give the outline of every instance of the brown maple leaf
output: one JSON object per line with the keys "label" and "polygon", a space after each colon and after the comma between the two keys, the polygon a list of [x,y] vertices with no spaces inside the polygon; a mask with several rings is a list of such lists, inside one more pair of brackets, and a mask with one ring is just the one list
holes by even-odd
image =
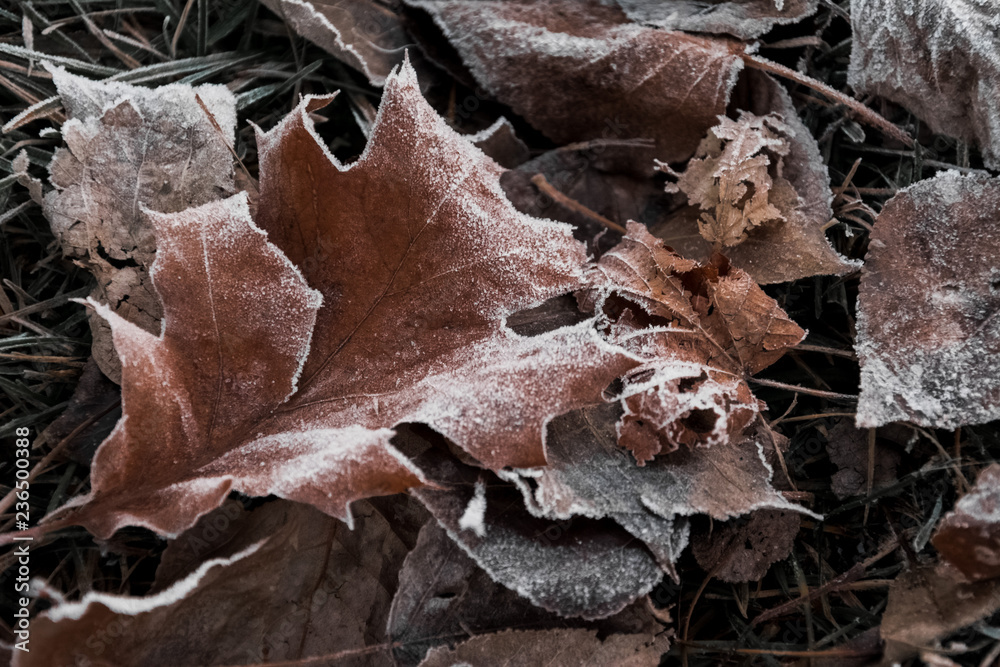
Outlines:
{"label": "brown maple leaf", "polygon": [[[45,195],[44,211],[66,256],[84,263],[98,280],[92,297],[110,306],[113,311],[150,333],[160,330],[161,305],[148,276],[157,251],[153,228],[144,211],[178,212],[234,193],[232,160],[226,141],[231,143],[236,123],[235,97],[223,86],[173,84],[151,89],[112,81],[94,82],[52,67],[53,78],[70,119],[61,129],[68,148],[57,150],[50,167],[50,180],[56,188]],[[116,382],[121,383],[120,363],[112,343],[110,329],[105,320],[96,314],[90,318],[94,337],[92,354],[103,372]]]}
{"label": "brown maple leaf", "polygon": [[723,113],[742,61],[739,54],[743,46],[731,40],[666,31],[631,23],[619,7],[597,0],[552,0],[542,3],[531,1],[405,0],[405,4],[426,11],[481,86],[559,144],[598,138],[653,138],[663,160],[680,161],[689,158],[717,115]]}
{"label": "brown maple leaf", "polygon": [[[413,70],[407,66],[389,79],[367,151],[354,165],[342,166],[316,137],[307,115],[330,98],[308,98],[270,133],[259,135],[261,182],[258,221],[268,238],[253,226],[243,196],[170,216],[153,215],[160,245],[154,279],[164,304],[165,326],[162,338],[143,332],[102,307],[99,312],[110,320],[125,369],[122,422],[94,458],[91,493],[60,512],[61,522],[82,523],[101,536],[124,525],[138,524],[174,535],[221,502],[231,488],[253,495],[275,495],[305,502],[350,522],[349,503],[358,498],[398,492],[422,483],[422,475],[391,445],[392,427],[405,421],[429,424],[487,467],[544,465],[544,425],[557,414],[600,399],[603,388],[636,363],[628,354],[604,341],[589,321],[527,339],[504,326],[507,315],[584,285],[586,255],[566,226],[523,216],[504,198],[497,179],[502,169],[447,126],[422,99]],[[292,263],[302,267],[319,300]]]}
{"label": "brown maple leaf", "polygon": [[852,43],[848,82],[857,92],[879,95],[902,105],[926,122],[932,131],[980,145],[986,165],[994,169],[1000,167],[1000,120],[996,100],[1000,92],[1000,50],[996,37],[1000,28],[1000,15],[993,2],[969,2],[962,0],[854,0],[851,5]]}
{"label": "brown maple leaf", "polygon": [[887,202],[879,216],[871,240],[859,291],[856,347],[861,367],[861,388],[856,421],[859,427],[874,427],[894,421],[910,421],[921,425],[952,429],[963,424],[983,423],[1000,418],[1000,376],[994,370],[1000,362],[1000,225],[995,211],[1000,207],[1000,180],[984,174],[963,175],[951,170],[903,189]]}

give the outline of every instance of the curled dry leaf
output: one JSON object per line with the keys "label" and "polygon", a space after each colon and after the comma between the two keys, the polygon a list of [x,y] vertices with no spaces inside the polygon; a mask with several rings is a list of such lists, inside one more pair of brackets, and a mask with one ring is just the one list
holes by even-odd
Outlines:
{"label": "curled dry leaf", "polygon": [[18,654],[18,667],[82,664],[146,665],[150,666],[259,664],[343,653],[336,665],[391,665],[384,627],[396,585],[396,573],[413,543],[396,533],[409,528],[364,502],[356,504],[355,530],[308,506],[277,500],[247,513],[234,502],[209,514],[167,548],[152,594],[138,598],[90,592],[81,601],[58,604],[32,622],[32,652]]}
{"label": "curled dry leaf", "polygon": [[988,167],[1000,169],[1000,114],[996,102],[1000,89],[1000,46],[995,38],[1000,28],[1000,15],[992,2],[957,0],[852,0],[851,11],[853,36],[848,82],[859,93],[876,94],[901,104],[928,124],[933,131],[978,144]]}
{"label": "curled dry leaf", "polygon": [[[559,525],[524,511],[524,501],[516,489],[477,469],[429,452],[416,461],[438,488],[423,487],[412,491],[471,558],[496,581],[520,594],[534,605],[563,616],[601,619],[618,613],[638,598],[649,592],[662,577],[662,572],[648,550],[625,531],[610,523],[579,517],[569,524]],[[472,526],[467,522],[472,513],[478,515]]]}
{"label": "curled dry leaf", "polygon": [[316,136],[307,114],[329,101],[310,97],[270,133],[259,135],[261,182],[258,219],[268,238],[250,220],[244,195],[174,215],[154,215],[160,247],[155,279],[167,314],[162,338],[141,331],[104,308],[128,373],[123,384],[124,418],[94,460],[91,494],[60,511],[62,522],[79,522],[104,537],[123,525],[144,525],[162,534],[176,534],[219,503],[232,488],[251,495],[275,495],[308,503],[350,522],[349,503],[355,499],[398,492],[422,483],[421,474],[389,443],[396,423],[426,423],[488,467],[544,465],[544,426],[553,416],[598,400],[607,384],[638,363],[602,339],[590,321],[525,339],[504,326],[506,316],[583,285],[586,255],[566,226],[520,215],[504,197],[497,180],[502,169],[445,124],[422,99],[413,70],[406,65],[389,79],[367,151],[347,168],[330,155]]}
{"label": "curled dry leaf", "polygon": [[625,378],[625,415],[619,427],[619,443],[631,450],[640,463],[681,446],[709,446],[723,444],[738,436],[759,411],[743,375],[767,368],[806,335],[746,273],[729,265],[725,258],[717,255],[708,266],[681,258],[637,223],[629,223],[622,243],[602,257],[598,264],[597,295],[586,296],[610,320],[611,339],[647,361]]}
{"label": "curled dry leaf", "polygon": [[611,518],[647,545],[664,571],[675,577],[674,563],[688,542],[687,517],[703,514],[724,521],[758,509],[804,512],[802,508],[787,501],[771,484],[772,470],[764,458],[765,447],[770,446],[766,433],[758,432],[712,448],[682,449],[640,467],[616,443],[616,423],[622,411],[617,405],[607,404],[575,411],[555,419],[550,427],[548,466],[540,471],[519,471],[502,475],[517,484],[530,511],[537,516],[559,521],[576,517]]}
{"label": "curled dry leaf", "polygon": [[[61,129],[68,148],[57,150],[49,169],[54,190],[45,195],[45,213],[65,255],[81,262],[93,272],[98,282],[92,295],[128,321],[149,332],[159,332],[162,309],[148,275],[157,251],[154,230],[144,211],[175,212],[216,200],[234,193],[232,158],[226,143],[232,144],[236,124],[235,97],[223,86],[173,84],[152,89],[115,82],[94,82],[70,74],[59,68],[52,68],[53,79],[70,119]],[[103,372],[120,384],[121,367],[111,339],[111,331],[104,319],[95,314],[90,318],[94,336],[92,354]],[[200,98],[219,129],[210,120],[196,98]]]}
{"label": "curled dry leaf", "polygon": [[738,582],[755,581],[764,577],[771,565],[787,557],[791,552],[800,527],[800,514],[783,510],[761,510],[752,512],[749,516],[714,525],[710,531],[699,532],[692,536],[691,547],[698,564],[715,578],[725,582]]}
{"label": "curled dry leaf", "polygon": [[[847,260],[833,249],[824,232],[833,215],[831,205],[833,197],[827,171],[814,138],[798,117],[797,112],[784,88],[768,75],[752,70],[745,70],[735,93],[748,98],[740,107],[758,116],[776,115],[781,117],[785,129],[781,138],[788,143],[788,153],[783,156],[781,178],[774,178],[768,201],[781,212],[782,219],[749,230],[743,242],[726,250],[727,255],[734,265],[746,271],[760,284],[768,284],[827,274],[843,275],[858,268],[861,262]],[[685,257],[703,261],[711,256],[714,248],[698,232],[699,208],[689,206],[652,225],[650,230]]]}
{"label": "curled dry leaf", "polygon": [[729,40],[664,31],[631,23],[619,7],[597,0],[560,0],[534,1],[404,0],[407,5],[427,11],[481,86],[559,144],[599,138],[653,138],[662,158],[672,162],[688,159],[718,114],[723,113],[740,67],[742,45]]}
{"label": "curled dry leaf", "polygon": [[[429,648],[446,644],[451,645],[473,636],[499,632],[512,627],[533,630],[582,626],[584,621],[567,619],[534,606],[514,592],[494,582],[447,534],[436,521],[430,521],[421,530],[415,547],[406,558],[399,575],[399,582],[388,620],[388,640],[394,644],[393,657],[400,665],[411,666],[421,662]],[[659,633],[664,629],[648,610],[644,601],[638,601],[612,617],[588,625],[596,628],[604,635],[615,633]],[[547,533],[551,535],[558,526],[551,526]]]}
{"label": "curled dry leaf", "polygon": [[654,25],[661,28],[691,32],[726,33],[742,39],[750,39],[761,36],[775,26],[798,22],[816,11],[819,0],[731,0],[707,3],[703,0],[616,0],[630,18],[639,23]]}
{"label": "curled dry leaf", "polygon": [[373,86],[383,86],[393,68],[404,61],[406,47],[413,43],[405,31],[397,1],[379,2],[375,0],[262,0],[262,4],[283,18],[296,33],[309,40],[348,65],[363,73]]}
{"label": "curled dry leaf", "polygon": [[954,510],[944,517],[931,541],[942,557],[971,580],[993,579],[1000,577],[1000,465],[994,463],[981,472],[974,487],[956,503]]}
{"label": "curled dry leaf", "polygon": [[586,664],[603,665],[619,665],[623,667],[656,667],[670,646],[670,632],[658,635],[640,634],[629,635],[615,634],[600,640],[595,629],[554,629],[550,630],[520,631],[512,630],[489,635],[482,635],[464,642],[453,649],[433,648],[419,667],[450,667],[454,665],[468,665],[472,667],[487,667],[498,664],[513,667],[527,667],[540,664],[553,667],[575,667]]}
{"label": "curled dry leaf", "polygon": [[735,246],[746,240],[748,231],[765,223],[785,220],[781,212],[769,200],[772,188],[791,190],[791,198],[795,196],[791,184],[780,176],[783,168],[782,158],[791,150],[786,135],[792,131],[775,113],[762,116],[743,111],[737,121],[722,116],[699,146],[695,158],[689,161],[683,174],[675,172],[665,163],[658,163],[661,170],[677,178],[677,182],[666,185],[666,192],[684,192],[692,205],[697,205],[704,211],[699,220],[699,233],[717,248]]}
{"label": "curled dry leaf", "polygon": [[981,174],[964,176],[951,170],[902,190],[886,204],[878,218],[871,241],[859,292],[856,348],[861,366],[861,390],[857,413],[857,426],[868,427],[904,420],[927,426],[952,429],[963,424],[981,423],[1000,418],[1000,376],[994,370],[1000,362],[1000,224],[995,212],[1000,206],[1000,180]]}
{"label": "curled dry leaf", "polygon": [[881,636],[885,642],[884,665],[899,664],[917,655],[923,648],[935,648],[936,643],[951,633],[987,617],[1000,609],[1000,580],[973,582],[965,579],[959,571],[947,563],[934,565],[918,566],[900,575],[890,587],[887,605],[882,617]]}

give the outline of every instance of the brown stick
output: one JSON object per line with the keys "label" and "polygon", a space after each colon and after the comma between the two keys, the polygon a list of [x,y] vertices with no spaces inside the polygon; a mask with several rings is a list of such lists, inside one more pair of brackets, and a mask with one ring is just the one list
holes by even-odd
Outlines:
{"label": "brown stick", "polygon": [[789,79],[813,89],[846,106],[857,115],[858,119],[882,131],[887,135],[900,141],[907,146],[914,146],[914,140],[901,129],[871,109],[854,99],[829,86],[795,70],[753,54],[741,53],[741,57],[747,66],[756,69]]}
{"label": "brown stick", "polygon": [[626,229],[619,224],[608,219],[569,197],[559,191],[548,182],[543,174],[539,173],[532,177],[531,182],[542,192],[550,197],[564,207],[600,223],[606,227],[621,234],[626,234]]}

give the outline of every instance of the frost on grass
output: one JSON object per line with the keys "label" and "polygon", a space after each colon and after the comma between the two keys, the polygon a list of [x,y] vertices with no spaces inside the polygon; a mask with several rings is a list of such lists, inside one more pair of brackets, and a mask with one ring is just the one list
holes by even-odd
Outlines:
{"label": "frost on grass", "polygon": [[982,423],[1000,418],[1000,377],[995,370],[1000,362],[1000,221],[995,214],[1000,206],[1000,180],[984,175],[962,175],[952,170],[920,182],[898,193],[886,204],[876,223],[859,292],[857,350],[861,367],[861,391],[857,414],[858,427],[872,427],[895,421],[909,421],[926,426],[953,429],[960,425]]}
{"label": "frost on grass", "polygon": [[405,0],[408,5],[426,11],[481,86],[559,144],[598,138],[654,138],[664,160],[675,161],[688,159],[718,114],[723,114],[742,61],[733,50],[740,48],[731,40],[666,31],[631,23],[619,7],[597,0],[504,1],[434,0]]}
{"label": "frost on grass", "polygon": [[859,93],[876,94],[901,104],[929,125],[933,131],[978,144],[988,167],[1000,168],[1000,111],[996,102],[1000,92],[1000,12],[991,0],[853,0],[851,7],[853,37],[848,82]]}
{"label": "frost on grass", "polygon": [[651,24],[664,29],[691,32],[724,33],[743,39],[751,39],[761,36],[775,26],[797,22],[814,13],[819,5],[818,0],[731,0],[707,3],[703,0],[616,0],[628,16],[638,23]]}
{"label": "frost on grass", "polygon": [[[234,193],[232,159],[226,142],[232,145],[236,123],[235,98],[224,86],[173,84],[152,89],[115,82],[94,82],[52,67],[52,76],[70,120],[61,129],[68,148],[57,150],[50,167],[50,180],[55,189],[45,195],[44,211],[66,256],[84,263],[98,280],[92,296],[127,320],[152,333],[159,333],[162,308],[148,275],[157,251],[154,230],[144,211],[178,212]],[[120,384],[121,370],[106,321],[95,315],[90,319],[94,335],[93,356],[104,373]],[[218,125],[218,130],[195,99],[200,98]]]}
{"label": "frost on grass", "polygon": [[413,69],[405,65],[389,79],[366,153],[348,167],[339,163],[316,136],[307,114],[330,99],[307,97],[275,130],[259,136],[261,179],[256,228],[243,195],[174,215],[152,215],[160,247],[153,278],[164,304],[165,328],[161,338],[143,331],[103,308],[99,312],[111,321],[124,366],[122,422],[98,452],[92,472],[93,492],[58,514],[63,522],[78,522],[105,537],[123,525],[142,525],[164,534],[175,534],[220,503],[231,488],[252,495],[272,494],[313,505],[350,523],[350,503],[356,499],[400,492],[423,482],[420,472],[390,443],[395,424],[427,423],[489,468],[544,465],[544,426],[553,416],[599,400],[603,389],[638,362],[603,339],[590,321],[525,339],[504,326],[506,316],[584,285],[586,253],[565,225],[518,214],[499,188],[500,167],[447,125],[422,99]]}
{"label": "frost on grass", "polygon": [[[349,530],[339,521],[305,505],[273,500],[251,512],[224,514],[226,508],[214,511],[168,546],[152,592],[147,598],[90,593],[79,602],[57,605],[33,621],[31,653],[19,653],[19,667],[83,664],[144,665],[148,666],[257,664],[269,661],[294,661],[377,645],[387,640],[385,626],[395,587],[381,572],[397,572],[413,544],[407,534],[417,530],[398,518],[406,513],[402,505],[414,501],[399,495],[389,507],[393,521],[368,503],[357,503],[357,529]],[[369,653],[365,665],[393,665],[383,651]]]}

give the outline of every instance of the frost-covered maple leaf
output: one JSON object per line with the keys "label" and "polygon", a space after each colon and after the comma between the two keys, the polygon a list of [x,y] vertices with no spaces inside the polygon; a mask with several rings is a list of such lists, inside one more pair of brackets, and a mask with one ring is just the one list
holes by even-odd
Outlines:
{"label": "frost-covered maple leaf", "polygon": [[164,334],[147,334],[101,308],[111,323],[123,365],[123,419],[95,457],[91,493],[58,512],[60,522],[81,523],[103,536],[125,525],[143,525],[163,534],[177,534],[235,490],[252,495],[275,495],[307,503],[350,522],[349,504],[354,499],[398,492],[423,483],[421,474],[390,442],[395,424],[421,422],[439,431],[487,467],[544,465],[544,425],[556,415],[599,400],[603,388],[637,362],[622,350],[602,340],[590,321],[529,338],[517,335],[504,325],[508,315],[584,285],[587,257],[567,226],[518,214],[499,188],[500,167],[448,127],[422,99],[413,70],[406,64],[389,78],[368,148],[355,164],[343,165],[330,155],[313,130],[308,114],[330,98],[307,98],[273,131],[260,135],[261,186],[257,221],[267,237],[252,222],[243,196],[172,215],[154,215],[159,249],[153,277],[164,306]]}

